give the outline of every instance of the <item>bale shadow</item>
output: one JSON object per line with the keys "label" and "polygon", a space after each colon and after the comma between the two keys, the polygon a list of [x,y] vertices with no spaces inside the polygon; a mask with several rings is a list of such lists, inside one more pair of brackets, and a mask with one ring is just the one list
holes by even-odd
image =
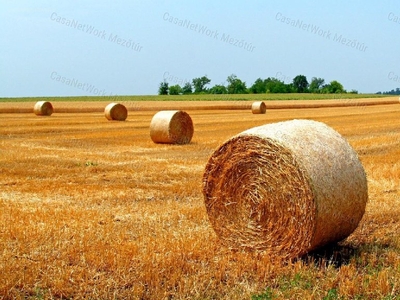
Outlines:
{"label": "bale shadow", "polygon": [[349,264],[350,260],[354,257],[359,253],[358,249],[351,246],[338,244],[337,242],[333,244],[329,244],[325,246],[318,249],[312,251],[299,258],[307,264],[313,263],[317,266],[326,267],[330,265],[336,268],[340,268],[341,266]]}

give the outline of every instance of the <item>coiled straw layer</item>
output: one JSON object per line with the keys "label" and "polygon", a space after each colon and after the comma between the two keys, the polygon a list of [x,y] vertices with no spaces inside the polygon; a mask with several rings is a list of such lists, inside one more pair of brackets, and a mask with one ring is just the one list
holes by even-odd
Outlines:
{"label": "coiled straw layer", "polygon": [[292,120],[253,128],[243,132],[227,141],[214,152],[207,163],[203,177],[203,190],[206,208],[212,226],[223,244],[233,249],[248,249],[265,251],[273,255],[289,258],[297,257],[328,243],[342,240],[352,233],[363,216],[368,197],[366,175],[356,153],[342,136],[331,128],[322,123],[308,120]]}

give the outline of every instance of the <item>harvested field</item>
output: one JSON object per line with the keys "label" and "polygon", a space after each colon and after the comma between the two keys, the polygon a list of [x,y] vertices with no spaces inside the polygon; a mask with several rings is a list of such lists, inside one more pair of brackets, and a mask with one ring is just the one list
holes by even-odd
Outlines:
{"label": "harvested field", "polygon": [[[130,111],[148,111],[171,110],[247,110],[251,111],[253,101],[249,100],[235,100],[231,101],[141,101],[118,101]],[[369,106],[391,104],[399,104],[398,97],[386,97],[384,98],[357,98],[325,100],[301,100],[265,101],[266,109],[288,109],[311,108],[346,107],[355,106]],[[72,102],[66,101],[58,101],[53,103],[57,113],[91,113],[104,111],[104,104],[99,101]],[[32,107],[36,102],[0,102],[0,113],[27,113],[32,111]]]}
{"label": "harvested field", "polygon": [[[246,299],[259,295],[259,299],[319,299],[331,295],[346,298],[395,299],[400,293],[400,104],[390,104],[292,109],[287,108],[309,104],[303,101],[275,102],[281,107],[272,114],[252,115],[251,100],[246,108],[231,110],[215,109],[220,103],[142,103],[136,108],[136,103],[124,103],[130,112],[130,118],[123,122],[109,122],[104,117],[104,102],[66,103],[54,102],[55,113],[49,118],[39,118],[32,114],[32,102],[13,104],[0,102],[0,111],[15,109],[13,113],[0,113],[0,298],[104,298],[165,299]],[[360,156],[368,178],[369,199],[364,217],[355,232],[345,241],[312,253],[299,260],[289,262],[269,259],[264,253],[233,252],[221,246],[208,220],[202,192],[202,176],[209,157],[218,146],[231,137],[249,128],[293,118],[314,120],[324,122],[345,137]],[[197,132],[189,145],[154,144],[149,136],[149,127],[154,111],[165,109],[186,109],[192,119]],[[18,114],[26,106],[30,112]],[[385,98],[381,101],[399,101]]]}

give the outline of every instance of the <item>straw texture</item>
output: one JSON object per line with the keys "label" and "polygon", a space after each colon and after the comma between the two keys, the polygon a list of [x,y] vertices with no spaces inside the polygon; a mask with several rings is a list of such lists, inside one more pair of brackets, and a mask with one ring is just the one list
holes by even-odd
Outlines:
{"label": "straw texture", "polygon": [[51,116],[54,110],[52,105],[50,102],[46,101],[38,101],[34,106],[34,113],[39,116]]}
{"label": "straw texture", "polygon": [[368,196],[366,175],[356,153],[341,135],[323,123],[307,120],[293,120],[252,128],[233,137],[218,148],[212,155],[207,163],[203,177],[203,191],[206,209],[213,228],[223,244],[233,249],[245,249],[262,250],[274,255],[289,258],[297,257],[328,243],[342,240],[352,233],[363,216]]}
{"label": "straw texture", "polygon": [[117,103],[109,103],[105,108],[105,117],[109,120],[125,121],[128,115],[128,112],[125,106],[121,104]]}
{"label": "straw texture", "polygon": [[265,114],[266,112],[266,104],[262,101],[252,102],[252,107],[251,107],[253,115],[254,114]]}
{"label": "straw texture", "polygon": [[158,143],[181,144],[187,144],[191,141],[194,131],[193,123],[190,115],[183,111],[177,110],[173,110],[169,111],[161,111],[155,114],[151,120],[150,129],[150,135],[153,142]]}

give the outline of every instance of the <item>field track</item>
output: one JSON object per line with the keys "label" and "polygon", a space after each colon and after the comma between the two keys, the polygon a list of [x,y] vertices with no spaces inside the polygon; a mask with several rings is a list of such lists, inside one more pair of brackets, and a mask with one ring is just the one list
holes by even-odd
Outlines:
{"label": "field track", "polygon": [[[127,122],[107,121],[104,115],[105,102],[54,102],[55,112],[51,117],[36,117],[32,111],[33,103],[0,103],[0,209],[0,299],[24,298],[41,299],[51,298],[216,299],[249,299],[253,295],[268,293],[282,299],[321,299],[332,292],[345,298],[376,299],[395,299],[400,293],[400,107],[398,97],[381,99],[267,102],[267,114],[253,115],[250,110],[251,101],[223,102],[168,102],[124,103],[129,109]],[[204,167],[211,153],[228,138],[251,127],[295,118],[312,119],[326,123],[344,136],[359,154],[368,178],[369,198],[366,213],[357,230],[340,244],[299,261],[280,263],[258,253],[234,253],[221,247],[208,221],[201,192]],[[190,145],[159,145],[152,142],[149,135],[149,125],[154,112],[165,109],[184,109],[192,116],[195,132]]]}

